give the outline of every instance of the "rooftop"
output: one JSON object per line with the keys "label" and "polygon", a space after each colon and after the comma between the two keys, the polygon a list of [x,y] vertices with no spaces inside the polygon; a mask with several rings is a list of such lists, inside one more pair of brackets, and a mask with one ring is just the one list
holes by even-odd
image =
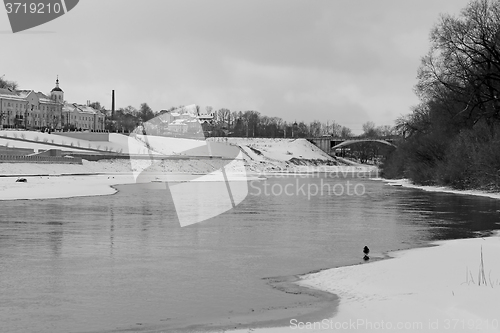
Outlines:
{"label": "rooftop", "polygon": [[98,115],[105,115],[100,111],[95,109],[90,106],[77,104],[75,103],[65,103],[63,107],[63,112],[76,112],[91,115],[97,114]]}

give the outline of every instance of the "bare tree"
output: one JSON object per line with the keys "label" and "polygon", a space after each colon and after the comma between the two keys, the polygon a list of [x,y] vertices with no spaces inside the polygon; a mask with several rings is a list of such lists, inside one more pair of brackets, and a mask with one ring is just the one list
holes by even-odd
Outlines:
{"label": "bare tree", "polygon": [[321,132],[322,126],[321,121],[315,120],[314,121],[310,123],[309,130],[311,136],[314,137],[318,137],[322,135],[322,130]]}
{"label": "bare tree", "polygon": [[340,131],[340,136],[341,138],[346,139],[350,138],[354,136],[351,129],[347,127],[343,126],[342,127]]}
{"label": "bare tree", "polygon": [[19,87],[18,86],[17,82],[13,81],[11,81],[4,79],[5,74],[4,76],[3,74],[1,77],[0,75],[0,88],[7,89],[15,90]]}
{"label": "bare tree", "polygon": [[[431,34],[431,48],[429,54],[423,58],[421,67],[418,74],[419,82],[415,90],[424,102],[435,101],[453,100],[458,105],[447,111],[454,112],[453,116],[461,118],[468,127],[474,126],[481,118],[491,125],[500,119],[500,0],[477,0],[471,2],[461,13],[459,17],[443,15]],[[441,112],[446,111],[446,105],[451,103],[442,103]]]}
{"label": "bare tree", "polygon": [[376,128],[375,123],[371,121],[367,121],[369,122],[365,122],[362,126],[363,130],[363,136],[368,137],[377,137],[378,135]]}

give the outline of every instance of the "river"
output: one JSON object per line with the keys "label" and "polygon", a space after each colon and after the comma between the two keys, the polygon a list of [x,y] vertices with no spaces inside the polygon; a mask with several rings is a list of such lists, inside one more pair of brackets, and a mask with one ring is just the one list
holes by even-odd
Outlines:
{"label": "river", "polygon": [[[326,268],[361,263],[363,246],[369,245],[373,259],[382,258],[387,251],[423,246],[435,240],[472,237],[498,229],[500,201],[488,198],[432,192],[388,186],[384,182],[363,177],[334,178],[323,174],[306,177],[276,177],[250,182],[248,197],[233,210],[201,223],[181,228],[168,189],[159,190],[137,185],[120,185],[117,195],[46,200],[1,201],[0,220],[0,319],[3,332],[116,332],[124,330],[176,330],[190,325],[208,323],[233,315],[254,316],[275,309],[284,309],[303,302],[314,302],[314,298],[306,294],[290,294],[271,287],[267,278],[289,276]],[[302,191],[299,187],[313,189],[310,184],[316,184],[318,189],[337,185],[334,191]],[[350,186],[351,192],[339,192]],[[287,193],[277,191],[287,186]]]}

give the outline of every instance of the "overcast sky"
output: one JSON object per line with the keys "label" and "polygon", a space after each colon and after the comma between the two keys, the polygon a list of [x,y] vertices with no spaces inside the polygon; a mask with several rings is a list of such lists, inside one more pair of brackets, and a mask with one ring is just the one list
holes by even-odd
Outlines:
{"label": "overcast sky", "polygon": [[46,92],[51,91],[57,74],[68,102],[84,103],[88,100],[101,102],[106,108],[111,108],[111,90],[116,89],[117,107],[135,106],[146,102],[156,111],[174,106],[192,104],[209,105],[217,109],[225,107],[233,111],[255,110],[266,116],[278,116],[287,121],[335,121],[360,133],[363,122],[372,121],[379,125],[392,125],[399,115],[408,113],[418,101],[413,91],[420,59],[429,49],[429,32],[441,13],[457,14],[469,1],[464,0],[170,0],[82,0],[75,8],[60,18],[22,33],[12,34],[5,9],[0,11],[0,75],[18,82],[21,88]]}

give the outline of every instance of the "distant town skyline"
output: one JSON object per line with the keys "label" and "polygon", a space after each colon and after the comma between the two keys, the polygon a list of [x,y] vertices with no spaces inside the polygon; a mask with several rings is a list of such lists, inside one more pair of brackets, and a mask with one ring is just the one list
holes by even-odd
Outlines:
{"label": "distant town skyline", "polygon": [[345,1],[337,0],[298,1],[294,0],[171,1],[89,0],[82,2],[72,11],[58,19],[24,32],[12,34],[5,9],[0,14],[0,30],[4,52],[0,56],[3,65],[0,74],[19,83],[19,89],[30,89],[47,93],[53,87],[57,74],[68,100],[84,103],[88,100],[97,101],[111,110],[111,91],[116,90],[116,109],[131,105],[137,108],[146,102],[156,111],[174,106],[195,104],[239,111],[254,110],[271,117],[280,117],[287,121],[334,121],[358,133],[362,132],[362,124],[371,120],[377,125],[392,125],[399,115],[409,113],[418,100],[413,91],[420,60],[429,50],[429,34],[441,13],[457,14],[469,2],[465,0],[416,1],[374,0]]}

